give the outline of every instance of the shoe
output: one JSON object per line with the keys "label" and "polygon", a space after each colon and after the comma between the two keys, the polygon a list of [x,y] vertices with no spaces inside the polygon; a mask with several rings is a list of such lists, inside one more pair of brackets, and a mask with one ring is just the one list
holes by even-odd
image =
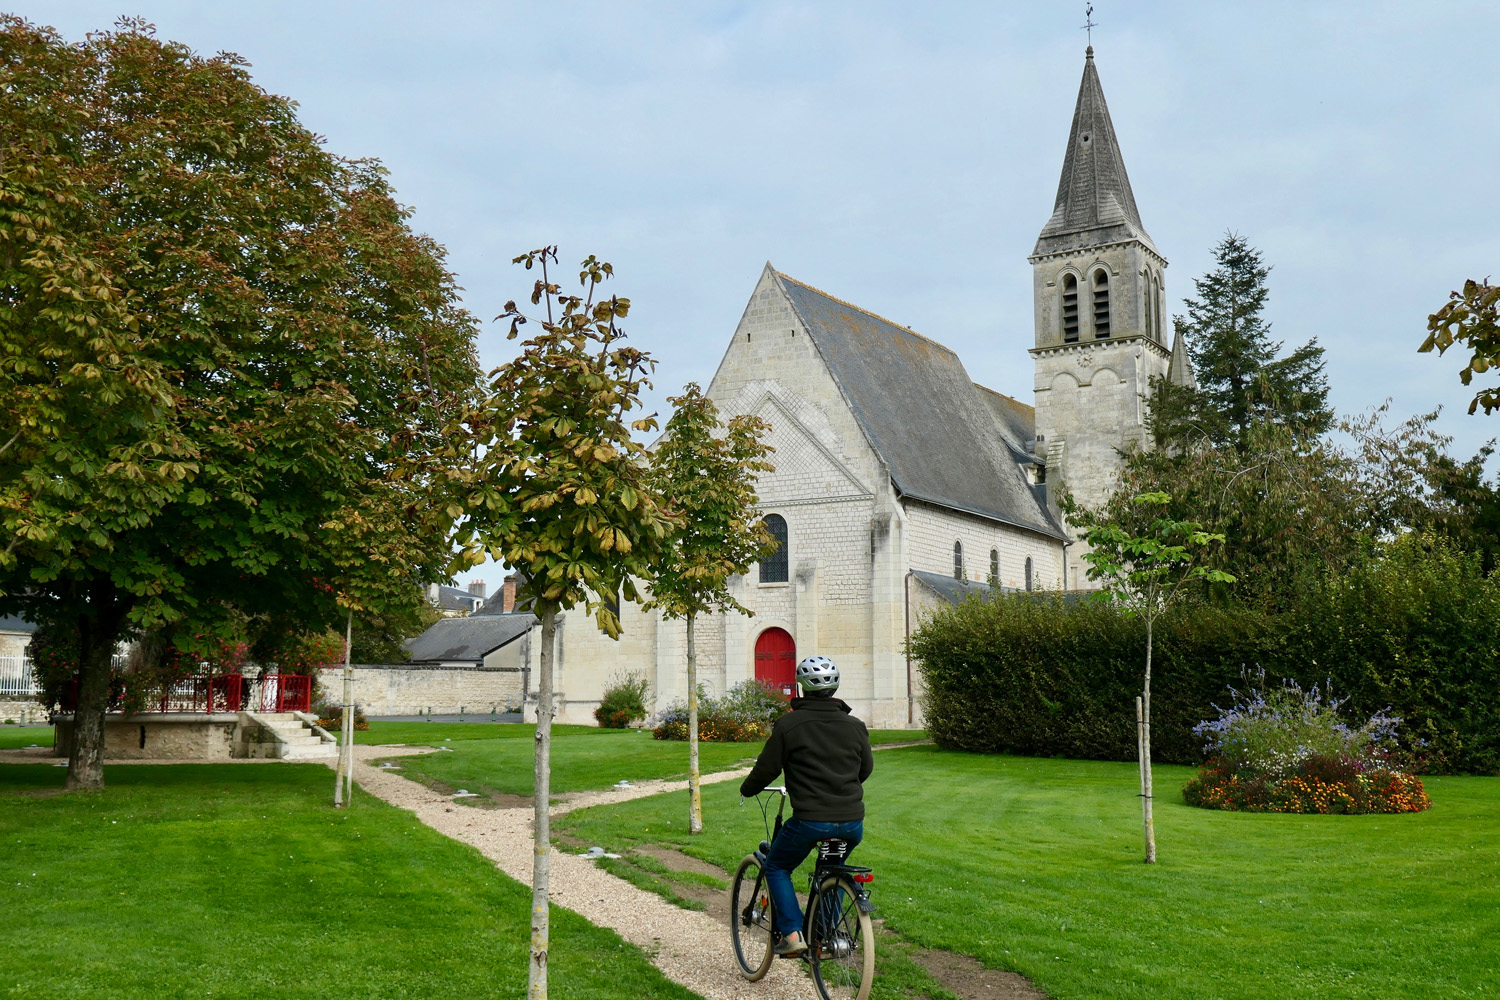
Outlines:
{"label": "shoe", "polygon": [[783,957],[787,957],[801,954],[807,951],[808,946],[800,935],[794,940],[785,937],[778,940],[773,947],[774,954]]}

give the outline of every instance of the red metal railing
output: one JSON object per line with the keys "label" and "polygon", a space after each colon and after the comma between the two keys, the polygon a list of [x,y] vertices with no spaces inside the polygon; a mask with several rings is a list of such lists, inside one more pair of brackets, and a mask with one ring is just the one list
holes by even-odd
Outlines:
{"label": "red metal railing", "polygon": [[307,676],[290,674],[266,674],[261,677],[260,708],[261,712],[285,712],[296,711],[309,712],[311,708],[312,678]]}
{"label": "red metal railing", "polygon": [[196,713],[237,712],[243,708],[244,678],[240,673],[187,678],[175,683],[164,692],[155,707],[159,712],[192,712]]}
{"label": "red metal railing", "polygon": [[[189,677],[179,680],[146,701],[138,711],[146,713],[229,713],[250,710],[268,712],[311,711],[313,680],[308,676],[289,674],[265,674],[260,677],[258,697],[251,695],[249,683],[241,673]],[[64,689],[60,705],[64,711],[75,711],[78,699],[78,681],[75,677]],[[119,711],[117,690],[112,699],[112,711]]]}

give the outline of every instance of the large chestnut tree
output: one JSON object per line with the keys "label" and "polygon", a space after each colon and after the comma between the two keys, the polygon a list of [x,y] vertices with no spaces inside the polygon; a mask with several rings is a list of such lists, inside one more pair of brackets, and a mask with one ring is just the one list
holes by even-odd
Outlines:
{"label": "large chestnut tree", "polygon": [[68,785],[99,787],[111,657],[122,639],[231,608],[247,614],[294,614],[302,624],[341,624],[347,611],[381,613],[447,573],[450,523],[460,510],[444,498],[457,449],[444,428],[471,404],[478,378],[473,319],[461,306],[440,245],[412,231],[377,162],[336,157],[297,119],[294,102],[256,87],[243,60],[228,54],[205,56],[156,38],[149,24],[128,20],[75,44],[13,16],[0,17],[0,447],[0,611],[19,612],[76,636],[81,683]]}

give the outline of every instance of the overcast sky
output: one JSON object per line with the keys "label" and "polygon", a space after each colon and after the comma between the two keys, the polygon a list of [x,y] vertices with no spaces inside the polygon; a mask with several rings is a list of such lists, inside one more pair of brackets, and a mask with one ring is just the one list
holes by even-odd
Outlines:
{"label": "overcast sky", "polygon": [[[470,308],[486,321],[479,348],[488,366],[512,350],[491,318],[530,286],[512,256],[554,242],[569,262],[592,252],[616,264],[616,291],[633,299],[630,336],[659,359],[653,405],[688,381],[710,379],[764,263],[954,347],[975,380],[1031,402],[1032,287],[1027,255],[1051,212],[1083,60],[1082,2],[875,3],[328,3],[27,0],[8,8],[76,39],[128,12],[151,19],[162,37],[245,56],[259,85],[299,101],[301,117],[338,154],[382,159],[417,226],[447,246]],[[1416,355],[1427,317],[1463,279],[1500,272],[1500,227],[1494,193],[1500,159],[1494,41],[1500,34],[1500,6],[1490,2],[1096,2],[1096,59],[1145,227],[1170,263],[1167,289],[1177,311],[1225,230],[1239,231],[1273,264],[1269,310],[1274,334],[1293,346],[1315,336],[1326,348],[1335,406],[1356,413],[1390,398],[1397,417],[1445,405],[1442,425],[1465,455],[1500,431],[1500,418],[1469,417],[1457,359]]]}

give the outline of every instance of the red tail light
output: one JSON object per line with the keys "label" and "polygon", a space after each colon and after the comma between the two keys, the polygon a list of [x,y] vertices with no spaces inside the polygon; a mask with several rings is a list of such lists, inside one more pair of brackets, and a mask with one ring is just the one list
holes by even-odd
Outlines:
{"label": "red tail light", "polygon": [[854,873],[852,876],[853,880],[860,883],[869,883],[873,881],[874,877],[874,872],[865,872],[863,873]]}

